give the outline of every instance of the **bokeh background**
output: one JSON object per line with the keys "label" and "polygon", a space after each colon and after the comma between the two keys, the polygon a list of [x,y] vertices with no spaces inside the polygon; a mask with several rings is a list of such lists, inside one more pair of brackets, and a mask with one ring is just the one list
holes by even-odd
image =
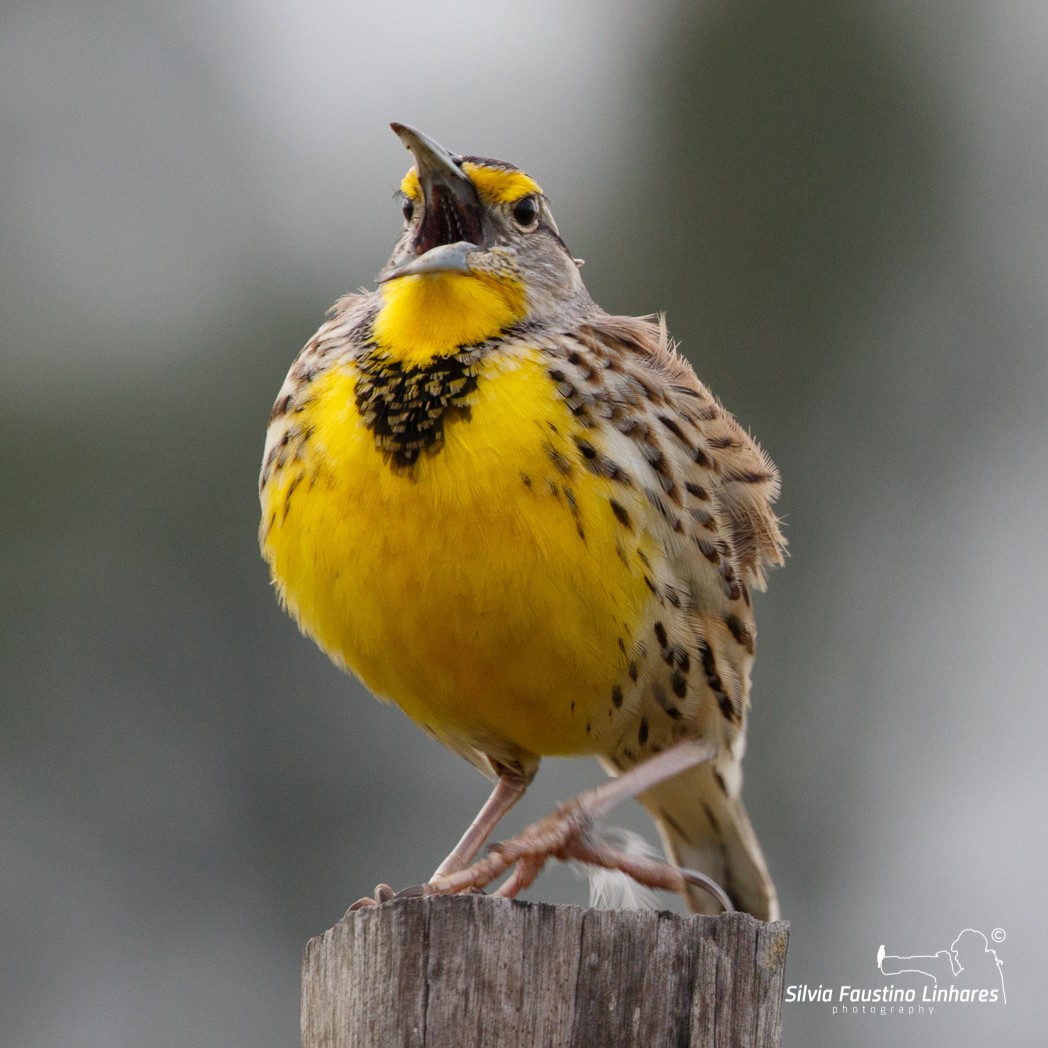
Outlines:
{"label": "bokeh background", "polygon": [[[1008,1006],[941,1007],[931,1018],[833,1017],[826,1005],[786,1005],[787,1045],[1040,1044],[1044,1015],[1048,580],[1048,16],[1041,0],[751,0],[394,4],[225,0],[6,0],[0,15],[0,585],[0,1044],[10,1048],[295,1045],[300,949],[379,879],[416,884],[445,852],[486,794],[485,780],[333,669],[276,608],[255,544],[257,471],[268,410],[290,361],[337,295],[373,280],[399,227],[393,192],[410,159],[386,126],[391,118],[419,126],[453,149],[510,158],[541,180],[596,299],[616,313],[663,311],[701,375],[762,441],[782,468],[791,560],[762,599],[746,795],[792,923],[789,983],[879,985],[875,953],[935,953],[965,927],[1002,930]],[[592,762],[549,762],[509,830],[601,777]],[[553,870],[530,897],[584,902],[585,883]]]}

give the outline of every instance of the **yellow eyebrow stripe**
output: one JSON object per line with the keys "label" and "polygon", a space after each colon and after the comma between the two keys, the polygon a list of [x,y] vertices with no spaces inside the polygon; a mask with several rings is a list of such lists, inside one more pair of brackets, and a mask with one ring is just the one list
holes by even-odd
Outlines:
{"label": "yellow eyebrow stripe", "polygon": [[463,171],[469,176],[484,203],[512,203],[525,196],[534,194],[541,195],[542,191],[538,184],[529,176],[518,170],[491,167],[466,160],[462,166]]}
{"label": "yellow eyebrow stripe", "polygon": [[[532,178],[519,170],[498,168],[467,161],[461,166],[476,188],[483,205],[512,203],[528,195],[542,195],[542,190]],[[417,201],[423,195],[416,170],[412,168],[406,173],[399,188],[410,200]]]}

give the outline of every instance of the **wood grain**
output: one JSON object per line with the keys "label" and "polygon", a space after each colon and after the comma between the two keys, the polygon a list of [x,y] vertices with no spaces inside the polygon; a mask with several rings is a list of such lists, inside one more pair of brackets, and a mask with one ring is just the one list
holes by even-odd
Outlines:
{"label": "wood grain", "polygon": [[302,1048],[362,1048],[394,1046],[417,1048],[508,1048],[512,1046],[732,1046],[764,1048],[781,1045],[781,1015],[788,933],[786,922],[764,924],[743,913],[712,917],[687,917],[644,911],[612,911],[503,900],[479,895],[407,899],[347,914],[336,926],[308,943],[303,959]]}

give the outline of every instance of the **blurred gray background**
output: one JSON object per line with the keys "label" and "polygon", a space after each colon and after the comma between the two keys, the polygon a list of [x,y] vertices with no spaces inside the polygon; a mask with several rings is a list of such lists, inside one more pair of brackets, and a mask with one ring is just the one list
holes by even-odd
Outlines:
{"label": "blurred gray background", "polygon": [[[276,608],[256,546],[256,477],[268,411],[290,361],[338,295],[373,280],[401,221],[392,194],[410,160],[386,124],[408,121],[455,150],[510,158],[539,178],[597,301],[616,313],[663,311],[701,375],[765,445],[782,469],[791,559],[762,599],[746,795],[792,924],[789,983],[882,985],[873,957],[943,950],[963,927],[1002,930],[1008,1006],[943,1006],[931,1017],[832,1016],[827,1005],[785,1005],[787,1045],[1041,1044],[1045,959],[1048,499],[1048,15],[1041,0],[910,0],[659,3],[334,3],[7,0],[0,15],[0,426],[3,434],[0,575],[0,1044],[8,1048],[295,1045],[300,949],[378,880],[416,884],[447,850],[486,794],[484,779],[338,673]],[[593,762],[548,762],[509,831],[601,776]],[[583,881],[553,870],[530,893],[548,901],[585,901]]]}

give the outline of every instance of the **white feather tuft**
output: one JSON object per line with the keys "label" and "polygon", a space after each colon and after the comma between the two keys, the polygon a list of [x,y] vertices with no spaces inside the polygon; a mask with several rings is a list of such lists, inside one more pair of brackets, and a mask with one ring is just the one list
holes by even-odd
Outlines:
{"label": "white feather tuft", "polygon": [[[570,864],[575,872],[589,880],[590,907],[600,909],[627,910],[657,910],[658,906],[656,893],[621,871],[578,862]],[[602,827],[590,830],[590,835],[599,839],[600,843],[634,858],[661,859],[660,854],[640,835],[624,829],[612,827]]]}

